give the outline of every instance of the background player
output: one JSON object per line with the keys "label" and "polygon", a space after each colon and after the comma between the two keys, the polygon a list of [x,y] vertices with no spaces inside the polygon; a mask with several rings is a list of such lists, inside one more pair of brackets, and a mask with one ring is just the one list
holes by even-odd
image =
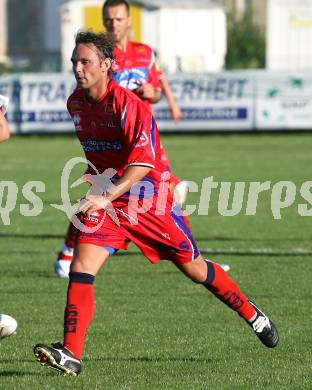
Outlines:
{"label": "background player", "polygon": [[143,100],[147,99],[151,103],[156,103],[161,99],[161,90],[166,97],[172,117],[176,121],[182,120],[182,113],[175,99],[169,84],[163,72],[155,62],[155,58],[153,50],[147,45],[135,42],[129,39],[129,32],[131,28],[131,20],[129,3],[125,0],[107,0],[103,6],[103,22],[108,32],[112,32],[116,35],[117,47],[115,50],[116,63],[114,79],[122,86],[133,91]]}
{"label": "background player", "polygon": [[116,40],[116,46],[114,50],[115,62],[113,69],[114,73],[113,78],[119,85],[132,91],[144,102],[149,106],[149,104],[157,103],[161,97],[161,86],[159,80],[159,74],[156,66],[154,52],[148,45],[129,40],[129,33],[131,26],[130,6],[127,0],[106,0],[103,5],[102,13],[103,19],[103,23],[108,32],[114,33]]}
{"label": "background player", "polygon": [[[115,184],[98,195],[87,195],[80,204],[82,228],[78,232],[77,244],[71,269],[64,320],[64,344],[57,343],[50,346],[38,343],[34,348],[34,353],[40,363],[61,372],[65,375],[78,375],[81,371],[81,358],[87,330],[93,318],[95,301],[93,284],[96,275],[111,253],[119,249],[125,249],[130,241],[134,242],[148,259],[153,263],[166,259],[171,261],[188,277],[196,283],[201,284],[243,318],[252,328],[262,343],[271,348],[276,346],[278,342],[277,329],[267,316],[248,300],[234,281],[216,264],[203,258],[199,252],[190,230],[185,226],[184,221],[173,209],[173,200],[171,192],[160,186],[160,180],[165,170],[159,159],[159,135],[157,126],[151,112],[139,98],[114,82],[111,77],[114,44],[107,34],[97,34],[89,32],[80,32],[76,37],[76,45],[72,55],[73,68],[78,87],[68,99],[68,111],[72,117],[77,115],[77,102],[82,120],[82,125],[77,135],[84,150],[88,163],[100,172],[113,168],[116,170]],[[142,194],[140,181],[150,179],[154,184],[154,191],[147,191]],[[119,225],[105,214],[105,210],[113,210],[119,215]],[[167,195],[161,216],[157,211],[159,196]],[[145,212],[137,213],[138,209],[147,199],[150,206]],[[137,223],[133,224],[129,216],[136,215]],[[87,229],[97,226],[97,230],[92,233]],[[128,193],[136,183],[137,191]],[[112,130],[111,123],[116,124]]]}
{"label": "background player", "polygon": [[176,101],[173,93],[169,83],[164,73],[160,67],[156,64],[156,66],[158,73],[158,77],[160,82],[161,88],[162,93],[165,95],[170,111],[172,119],[176,122],[180,122],[183,118],[183,114],[177,102]]}

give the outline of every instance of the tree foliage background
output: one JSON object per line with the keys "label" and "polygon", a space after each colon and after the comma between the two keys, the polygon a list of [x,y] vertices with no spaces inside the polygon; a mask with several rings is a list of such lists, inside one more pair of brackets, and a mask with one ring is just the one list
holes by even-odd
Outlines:
{"label": "tree foliage background", "polygon": [[239,17],[234,13],[228,14],[227,23],[227,46],[226,65],[226,69],[250,69],[265,68],[265,35],[263,30],[259,25],[255,23],[252,12],[248,10],[243,16]]}

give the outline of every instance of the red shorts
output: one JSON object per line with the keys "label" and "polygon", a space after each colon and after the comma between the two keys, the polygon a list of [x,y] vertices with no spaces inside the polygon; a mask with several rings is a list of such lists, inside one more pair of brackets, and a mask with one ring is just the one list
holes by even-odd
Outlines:
{"label": "red shorts", "polygon": [[[185,221],[181,211],[176,206],[168,211],[163,215],[156,215],[154,209],[137,215],[137,220],[131,218],[128,207],[119,208],[115,207],[116,214],[120,223],[119,227],[102,209],[94,213],[89,217],[81,216],[81,226],[78,233],[77,244],[88,243],[100,246],[105,246],[117,249],[127,249],[129,243],[133,242],[152,263],[156,263],[160,260],[164,259],[179,263],[185,263],[190,262],[197,258],[199,253],[191,232]],[[92,228],[92,232],[88,231]]]}

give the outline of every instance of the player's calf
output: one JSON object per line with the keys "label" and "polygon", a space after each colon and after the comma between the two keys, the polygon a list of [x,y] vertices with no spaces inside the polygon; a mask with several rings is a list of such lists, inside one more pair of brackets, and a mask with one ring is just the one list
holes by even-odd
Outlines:
{"label": "player's calf", "polygon": [[241,291],[239,287],[226,273],[219,265],[210,261],[206,261],[207,267],[207,280],[202,284],[218,298],[245,319],[248,324],[252,327],[256,335],[265,346],[272,348],[277,345],[279,340],[277,328],[273,323],[254,303],[247,299],[245,295]]}

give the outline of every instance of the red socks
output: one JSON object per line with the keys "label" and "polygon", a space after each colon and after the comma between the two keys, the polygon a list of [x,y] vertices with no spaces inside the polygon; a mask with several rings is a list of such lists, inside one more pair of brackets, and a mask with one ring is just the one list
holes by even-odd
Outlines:
{"label": "red socks", "polygon": [[[93,318],[95,306],[94,301],[94,287],[93,289],[94,276],[86,273],[71,272],[67,296],[67,305],[65,309],[64,320],[64,347],[68,349],[80,360],[87,331],[87,330]],[[255,308],[250,304],[248,300],[236,284],[219,265],[210,261],[206,261],[208,269],[208,273],[207,280],[202,284],[208,289],[218,298],[247,321],[249,321],[255,316],[256,312]]]}
{"label": "red socks", "polygon": [[94,298],[94,289],[93,284],[94,280],[94,276],[86,273],[70,272],[70,281],[67,294],[67,304],[64,315],[64,347],[68,349],[79,359],[81,358],[84,343],[87,330],[93,318],[95,309]]}
{"label": "red socks", "polygon": [[213,262],[205,260],[207,264],[208,270],[208,275],[207,280],[203,283],[205,287],[211,291],[214,295],[236,312],[242,317],[246,320],[249,321],[255,316],[256,312],[255,308],[251,305],[245,295],[242,293],[237,285],[221,267],[217,264]]}

